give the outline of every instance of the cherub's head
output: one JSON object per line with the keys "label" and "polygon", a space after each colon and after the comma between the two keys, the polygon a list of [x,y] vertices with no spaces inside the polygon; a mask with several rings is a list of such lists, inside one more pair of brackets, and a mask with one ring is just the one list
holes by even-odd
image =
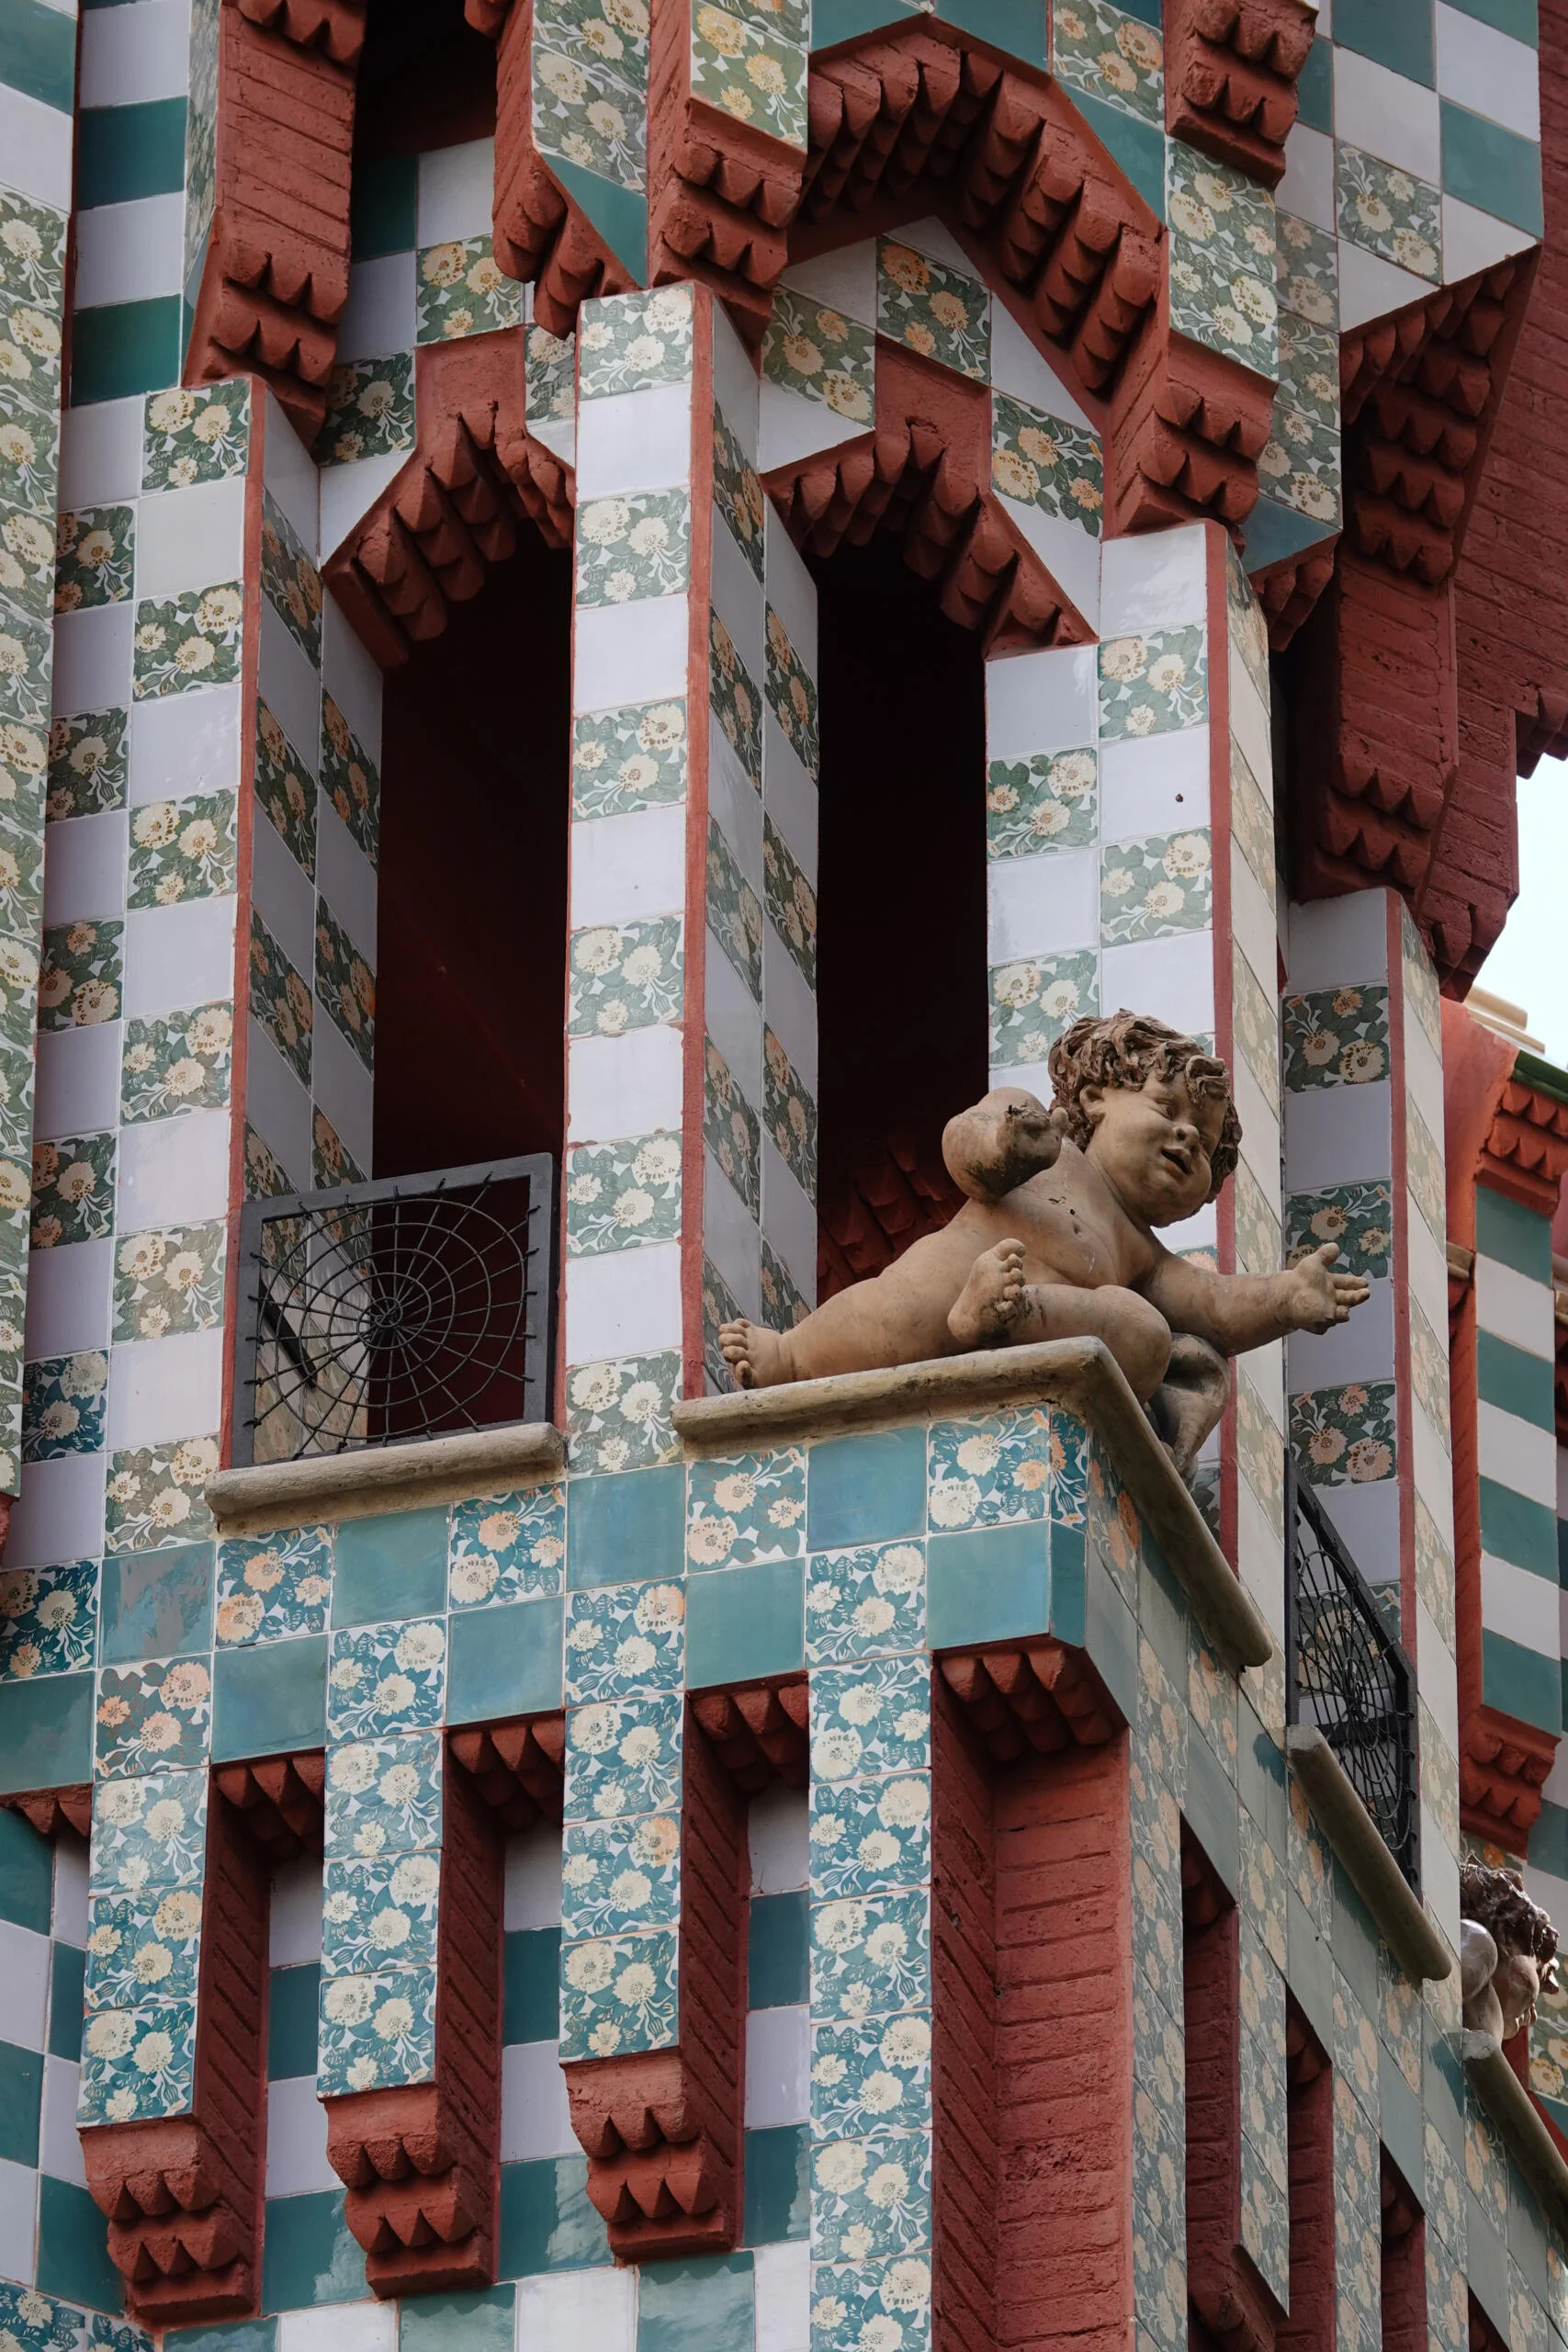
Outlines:
{"label": "cherub's head", "polygon": [[1065,1123],[1066,1136],[1099,1165],[1126,1205],[1153,1227],[1179,1222],[1215,1197],[1237,1161],[1241,1133],[1224,1065],[1192,1039],[1155,1019],[1121,1011],[1112,1015],[1080,1018],[1051,1048],[1048,1066],[1055,1088],[1054,1116]]}

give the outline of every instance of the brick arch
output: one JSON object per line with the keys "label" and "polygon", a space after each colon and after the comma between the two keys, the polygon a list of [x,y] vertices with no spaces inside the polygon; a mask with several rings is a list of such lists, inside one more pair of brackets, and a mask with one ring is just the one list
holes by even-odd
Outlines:
{"label": "brick arch", "polygon": [[403,663],[415,644],[443,633],[453,605],[477,595],[490,570],[513,553],[519,525],[533,525],[552,548],[570,546],[571,495],[565,466],[525,429],[523,329],[422,348],[415,354],[417,444],[399,473],[325,562],[322,574],[365,643],[384,669]]}

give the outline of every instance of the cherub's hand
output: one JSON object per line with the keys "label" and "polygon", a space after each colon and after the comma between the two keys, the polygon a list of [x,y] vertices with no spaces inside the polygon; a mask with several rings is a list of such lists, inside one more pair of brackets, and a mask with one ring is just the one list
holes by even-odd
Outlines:
{"label": "cherub's hand", "polygon": [[1037,1173],[1053,1166],[1059,1156],[1065,1125],[1055,1111],[1046,1111],[1037,1099],[1020,1091],[1015,1100],[1006,1104],[1003,1130],[1003,1153],[1010,1162]]}
{"label": "cherub's hand", "polygon": [[1368,1281],[1357,1274],[1334,1272],[1334,1262],[1340,1254],[1337,1245],[1326,1242],[1292,1269],[1291,1327],[1318,1334],[1348,1320],[1351,1310],[1367,1300],[1370,1295]]}

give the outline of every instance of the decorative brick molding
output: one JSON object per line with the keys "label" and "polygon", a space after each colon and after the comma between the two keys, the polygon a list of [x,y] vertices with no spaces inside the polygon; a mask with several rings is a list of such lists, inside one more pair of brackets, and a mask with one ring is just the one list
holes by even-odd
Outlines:
{"label": "decorative brick molding", "polygon": [[561,1820],[563,1786],[564,1716],[560,1713],[526,1722],[450,1733],[449,1748],[467,1771],[477,1793],[508,1832],[525,1832],[542,1820],[557,1824]]}
{"label": "decorative brick molding", "polygon": [[851,1283],[880,1272],[917,1239],[945,1226],[964,1200],[935,1151],[921,1151],[908,1136],[888,1138],[877,1160],[856,1167],[840,1192],[821,1194],[818,1204],[818,1294],[819,1304]]}
{"label": "decorative brick molding", "polygon": [[564,338],[574,333],[578,310],[582,300],[628,291],[634,282],[579,207],[570,199],[534,143],[532,129],[533,0],[467,0],[467,20],[497,40],[497,98],[492,232],[494,255],[501,269],[521,281],[534,283],[534,316],[548,332]]}
{"label": "decorative brick molding", "polygon": [[1191,2307],[1215,2341],[1231,2352],[1274,2352],[1280,2309],[1242,2245],[1241,2085],[1242,2070],[1239,1912],[1189,1834],[1182,1842],[1188,2292]]}
{"label": "decorative brick molding", "polygon": [[307,1851],[319,1853],[321,1848],[325,1753],[318,1751],[291,1758],[270,1758],[255,1763],[214,1767],[213,1786],[238,1815],[269,1868],[275,1869]]}
{"label": "decorative brick molding", "polygon": [[776,1778],[791,1788],[805,1789],[808,1776],[808,1685],[802,1676],[773,1685],[760,1685],[738,1691],[704,1693],[693,1698],[693,1711],[724,1771],[744,1796],[756,1795]]}
{"label": "decorative brick molding", "polygon": [[232,1806],[215,1792],[209,1801],[200,1950],[192,2111],[188,2117],[86,2127],[80,2133],[89,2189],[108,2220],[107,2253],[123,2280],[128,2311],[153,2327],[239,2317],[254,2310],[259,2301],[270,1869]]}
{"label": "decorative brick molding", "polygon": [[676,2049],[564,2064],[573,2131],[588,2155],[588,2195],[606,2223],[612,2253],[625,2262],[728,2251],[739,2239],[742,2216],[741,2173],[749,1860],[744,1797],[716,1758],[693,1701],[684,1725],[679,1955],[680,2044]]}
{"label": "decorative brick molding", "polygon": [[1460,1781],[1461,1826],[1465,1831],[1517,1854],[1523,1852],[1541,1806],[1543,1787],[1554,1761],[1558,1742],[1553,1736],[1478,1702],[1462,1715]]}
{"label": "decorative brick molding", "polygon": [[1317,12],[1303,0],[1173,0],[1165,14],[1166,128],[1170,133],[1242,172],[1274,187],[1285,171],[1284,143],[1297,115],[1296,82],[1312,48]]}
{"label": "decorative brick molding", "polygon": [[497,2267],[502,2046],[503,1851],[494,1816],[456,1758],[449,1741],[444,1788],[434,2082],[412,2086],[367,2090],[325,2099],[329,2160],[345,2185],[344,2219],[366,2256],[366,2280],[378,2298],[492,2284]]}
{"label": "decorative brick molding", "polygon": [[1117,532],[1156,528],[1211,515],[1233,527],[1239,526],[1257,502],[1257,462],[1269,437],[1274,394],[1272,382],[1171,331],[1163,321],[1151,321],[1118,380],[1107,449],[1110,461],[1106,520]]}
{"label": "decorative brick molding", "polygon": [[0,1803],[3,1808],[22,1814],[40,1836],[52,1838],[63,1825],[85,1838],[90,1835],[92,1797],[91,1784],[87,1783],[59,1789],[6,1795]]}
{"label": "decorative brick molding", "polygon": [[186,357],[186,380],[199,384],[249,370],[264,379],[308,441],[321,426],[340,319],[348,293],[350,182],[356,74],[365,26],[365,0],[230,0],[220,14],[215,206]]}
{"label": "decorative brick molding", "polygon": [[1009,1763],[1028,1753],[1051,1754],[1071,1743],[1094,1746],[1113,1737],[1119,1718],[1085,1654],[1048,1638],[969,1656],[943,1657],[939,1664],[939,1677],[964,1709],[975,1734],[995,1763]]}
{"label": "decorative brick molding", "polygon": [[1381,2289],[1382,2341],[1385,2352],[1425,2352],[1428,2343],[1425,2216],[1420,2203],[1383,2149],[1381,2153],[1381,2201],[1382,2223]]}
{"label": "decorative brick molding", "polygon": [[518,526],[531,523],[552,548],[570,544],[570,494],[565,467],[525,430],[522,328],[422,348],[415,355],[418,442],[405,465],[323,567],[323,574],[364,641],[385,669],[407,661],[413,645],[439,635],[447,626],[451,605],[477,595],[491,569],[514,552]]}
{"label": "decorative brick molding", "polygon": [[1333,2076],[1329,2063],[1292,1999],[1287,2006],[1286,2047],[1287,2098],[1287,2165],[1290,2243],[1290,2310],[1276,2322],[1276,2352],[1325,2352],[1336,2343],[1335,2207]]}
{"label": "decorative brick molding", "polygon": [[936,2342],[988,2347],[1008,2340],[998,2332],[998,2217],[1003,2164],[998,2129],[997,1882],[991,1764],[976,1726],[943,1671],[932,1678],[931,1967],[933,2102],[933,2301]]}
{"label": "decorative brick molding", "polygon": [[1251,576],[1268,624],[1271,652],[1283,651],[1315,607],[1333,576],[1338,546],[1337,538],[1317,545],[1298,556],[1291,557]]}

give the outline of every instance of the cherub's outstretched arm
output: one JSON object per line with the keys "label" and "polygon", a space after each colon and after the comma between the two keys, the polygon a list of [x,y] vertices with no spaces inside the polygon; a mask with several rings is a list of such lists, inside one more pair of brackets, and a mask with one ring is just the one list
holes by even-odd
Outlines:
{"label": "cherub's outstretched arm", "polygon": [[1295,1330],[1320,1332],[1347,1320],[1351,1311],[1370,1295],[1366,1280],[1356,1274],[1333,1269],[1339,1251],[1327,1243],[1288,1270],[1269,1276],[1224,1275],[1162,1250],[1148,1275],[1135,1286],[1165,1317],[1172,1330],[1196,1334],[1225,1355],[1236,1355]]}
{"label": "cherub's outstretched arm", "polygon": [[1024,1182],[1054,1164],[1061,1148],[1062,1131],[1038,1099],[1021,1088],[1005,1087],[993,1090],[976,1104],[948,1121],[942,1136],[942,1154],[949,1174],[967,1197],[986,1204],[999,1200]]}

